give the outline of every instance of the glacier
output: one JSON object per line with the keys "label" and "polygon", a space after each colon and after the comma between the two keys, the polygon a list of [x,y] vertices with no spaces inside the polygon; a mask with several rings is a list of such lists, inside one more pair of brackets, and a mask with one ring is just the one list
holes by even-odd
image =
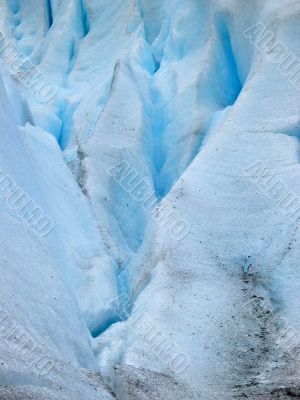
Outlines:
{"label": "glacier", "polygon": [[0,205],[1,209],[0,352],[0,399],[85,399],[154,400],[223,399],[287,399],[300,397],[300,273],[299,268],[300,166],[299,162],[300,112],[300,2],[295,0],[0,0]]}

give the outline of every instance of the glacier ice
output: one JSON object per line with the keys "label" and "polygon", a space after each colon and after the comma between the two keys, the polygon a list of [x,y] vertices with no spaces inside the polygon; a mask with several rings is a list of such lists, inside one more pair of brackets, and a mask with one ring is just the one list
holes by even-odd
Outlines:
{"label": "glacier ice", "polygon": [[[13,189],[0,181],[1,226],[0,337],[0,398],[65,399],[232,399],[237,398],[268,399],[297,397],[299,390],[299,354],[300,336],[298,247],[299,149],[300,122],[298,73],[300,69],[299,26],[300,4],[296,0],[115,0],[1,0],[0,5],[0,117],[1,125],[0,168],[55,224],[46,237],[36,235],[33,209],[26,215],[8,201]],[[265,172],[259,179],[246,172],[260,164]],[[171,233],[180,231],[179,224],[188,229],[182,237]],[[279,188],[286,188],[287,198],[278,198]],[[279,64],[284,51],[291,61]],[[40,352],[33,359],[30,346]],[[44,361],[51,369],[40,372]]]}

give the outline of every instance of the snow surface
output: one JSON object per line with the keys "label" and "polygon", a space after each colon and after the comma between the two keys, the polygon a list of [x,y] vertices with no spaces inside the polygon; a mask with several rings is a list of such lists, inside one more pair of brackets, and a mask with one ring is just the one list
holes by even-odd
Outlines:
{"label": "snow surface", "polygon": [[[0,0],[0,133],[1,278],[0,283],[0,399],[232,399],[237,398],[266,399],[295,397],[299,388],[299,342],[291,349],[292,338],[282,341],[282,329],[273,330],[275,316],[294,332],[300,331],[299,229],[297,220],[289,218],[283,207],[251,176],[252,165],[263,165],[270,177],[284,184],[297,200],[300,195],[299,174],[300,90],[267,54],[251,43],[245,32],[258,23],[274,34],[273,43],[282,43],[296,59],[300,58],[300,5],[298,0],[44,0]],[[39,207],[54,227],[47,235],[37,235],[38,225],[26,222],[10,199],[11,187],[17,188]],[[52,369],[42,372],[13,340],[18,330],[41,348]],[[23,77],[28,64],[37,66],[32,81]],[[47,97],[38,85],[46,82],[50,91]],[[17,56],[28,63],[18,68],[14,61]],[[2,175],[11,186],[3,187]]]}

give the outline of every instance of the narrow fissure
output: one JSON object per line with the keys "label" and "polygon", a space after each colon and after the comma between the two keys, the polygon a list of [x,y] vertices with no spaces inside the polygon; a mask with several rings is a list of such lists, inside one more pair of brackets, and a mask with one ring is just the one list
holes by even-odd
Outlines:
{"label": "narrow fissure", "polygon": [[225,23],[223,18],[219,16],[217,19],[217,27],[222,49],[223,47],[224,63],[225,64],[230,77],[230,82],[225,82],[228,88],[227,93],[224,93],[227,100],[222,109],[221,109],[214,114],[206,130],[199,135],[200,139],[196,145],[190,162],[192,162],[199,153],[207,141],[212,131],[222,122],[230,108],[234,105],[242,90],[243,86],[240,79],[238,69],[237,61],[233,51],[232,42],[228,28]]}
{"label": "narrow fissure", "polygon": [[229,30],[223,18],[219,16],[216,21],[217,21],[217,27],[222,47],[223,47],[226,65],[229,72],[230,80],[231,81],[227,83],[230,85],[230,92],[232,92],[231,98],[225,106],[233,105],[236,101],[242,89],[242,85],[238,70],[238,66],[237,62],[232,45],[232,41]]}
{"label": "narrow fissure", "polygon": [[149,89],[151,109],[150,114],[150,132],[147,132],[151,138],[152,142],[151,160],[152,166],[152,176],[155,192],[159,200],[162,199],[167,192],[166,185],[162,176],[162,171],[166,161],[167,156],[166,151],[165,137],[164,134],[168,124],[165,112],[165,106],[159,86],[157,83],[157,74],[159,73],[164,56],[164,53],[168,35],[164,37],[160,45],[161,50],[160,51],[159,58],[155,53],[153,46],[156,40],[159,36],[164,26],[160,25],[159,29],[153,29],[147,24],[145,15],[141,1],[139,0],[138,4],[141,18],[144,26],[144,37],[152,56],[153,64],[153,72],[150,77]]}
{"label": "narrow fissure", "polygon": [[89,33],[90,29],[89,19],[88,10],[86,4],[85,5],[85,0],[80,0],[81,8],[81,18],[83,30],[83,36],[85,36]]}
{"label": "narrow fissure", "polygon": [[[78,10],[82,28],[82,33],[81,37],[72,39],[69,48],[69,61],[67,67],[65,71],[65,77],[63,87],[63,89],[68,89],[69,82],[69,76],[72,72],[75,66],[78,55],[80,42],[88,34],[90,29],[89,22],[89,17],[87,8],[85,4],[84,0],[79,0],[79,8]],[[67,99],[62,100],[58,117],[61,121],[61,128],[58,141],[59,145],[63,151],[65,150],[69,143],[71,139],[72,129],[72,118],[78,104],[69,104]],[[46,0],[47,4],[49,19],[49,25],[51,26],[53,23],[53,17],[52,13],[51,0]]]}
{"label": "narrow fissure", "polygon": [[50,29],[53,24],[53,16],[51,0],[46,0],[46,8],[48,20],[48,30]]}

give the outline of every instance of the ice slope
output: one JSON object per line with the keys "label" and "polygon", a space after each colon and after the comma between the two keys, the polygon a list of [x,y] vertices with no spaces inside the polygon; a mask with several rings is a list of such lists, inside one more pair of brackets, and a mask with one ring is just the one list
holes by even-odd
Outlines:
{"label": "ice slope", "polygon": [[[266,195],[260,193],[242,172],[251,164],[261,161],[276,174],[284,174],[281,178],[297,195],[299,188],[297,182],[298,168],[298,142],[295,136],[299,128],[299,91],[281,74],[277,66],[264,59],[243,37],[243,31],[259,20],[277,27],[276,39],[288,44],[289,50],[298,55],[298,47],[286,32],[290,30],[297,36],[295,17],[296,4],[282,15],[283,7],[274,13],[274,2],[265,5],[263,12],[255,2],[251,4],[215,4],[215,8],[202,6],[197,16],[199,21],[212,19],[204,33],[203,43],[198,39],[199,59],[204,58],[203,63],[189,60],[191,49],[184,55],[168,49],[168,43],[164,49],[165,55],[154,80],[162,90],[168,90],[167,107],[155,98],[154,103],[159,104],[159,110],[154,116],[160,120],[162,111],[167,114],[171,122],[155,122],[153,135],[160,135],[159,148],[164,150],[163,161],[153,160],[157,192],[162,196],[194,157],[193,162],[164,200],[171,204],[191,227],[191,234],[179,244],[173,241],[159,223],[153,229],[151,222],[140,251],[130,264],[129,286],[136,301],[132,317],[122,326],[114,326],[99,339],[100,348],[105,344],[108,349],[103,355],[109,359],[115,347],[117,351],[114,362],[120,359],[118,336],[123,340],[124,330],[129,332],[123,346],[122,364],[168,373],[168,368],[144,340],[140,341],[133,333],[131,327],[141,310],[155,322],[155,327],[168,334],[190,361],[190,367],[177,378],[194,391],[195,398],[232,398],[243,393],[253,398],[273,396],[281,389],[298,383],[297,372],[290,372],[297,364],[276,345],[276,340],[269,332],[272,315],[250,311],[245,305],[255,296],[268,298],[272,305],[268,313],[279,309],[289,325],[299,329],[297,312],[294,306],[298,297],[297,257],[292,252],[296,252],[297,228]],[[188,21],[195,15],[195,3],[189,8],[184,6]],[[172,86],[177,85],[178,97],[172,98]],[[193,65],[200,69],[193,82]],[[130,381],[132,375],[124,372],[122,379]],[[194,103],[192,90],[199,90]],[[152,329],[148,335],[153,337],[158,330]],[[259,317],[264,319],[265,327],[261,328]],[[117,345],[111,344],[111,338],[116,336]],[[179,30],[174,21],[173,32]],[[182,29],[192,29],[188,23]],[[171,77],[173,69],[178,78]],[[250,265],[252,273],[245,273]],[[183,37],[188,37],[190,31],[186,31]],[[183,140],[185,128],[188,136]],[[181,117],[184,122],[181,130]],[[152,381],[149,373],[148,383]]]}
{"label": "ice slope", "polygon": [[[10,101],[2,100],[4,124],[2,130],[2,164],[8,172],[47,212],[55,222],[54,230],[41,242],[20,222],[12,210],[3,216],[3,225],[14,232],[5,234],[4,266],[15,247],[10,240],[19,243],[17,262],[5,271],[5,299],[15,286],[24,308],[20,314],[14,300],[8,302],[10,314],[42,337],[46,334],[51,355],[71,364],[66,370],[61,398],[91,398],[89,379],[78,367],[98,368],[119,399],[213,399],[290,397],[299,386],[298,360],[278,344],[279,334],[272,332],[272,319],[277,312],[291,328],[299,330],[298,228],[271,198],[258,188],[245,172],[253,163],[261,162],[299,197],[299,91],[268,57],[253,46],[243,32],[259,22],[276,34],[274,41],[283,43],[293,55],[299,57],[299,5],[297,1],[219,0],[69,0],[21,1],[1,0],[0,29],[6,41],[35,63],[57,92],[51,101],[45,103],[27,86],[13,68],[7,47],[2,53],[3,67],[1,72]],[[59,381],[59,374],[47,375],[44,380],[27,371],[28,381],[11,379],[5,371],[3,383],[10,385],[34,385],[52,390]],[[175,218],[165,215],[172,211],[189,227],[189,235],[177,241],[165,225]],[[144,206],[136,186],[144,179],[152,203],[161,202],[155,212]],[[175,347],[186,363],[185,368],[174,368],[169,358]],[[165,359],[158,355],[160,338],[166,338]],[[19,370],[20,358],[12,348],[13,370]],[[127,178],[119,179],[117,167],[126,164]],[[52,295],[63,300],[53,310]],[[16,285],[14,269],[18,267],[21,282]],[[92,356],[86,326],[92,336]],[[26,278],[36,290],[29,293]],[[57,396],[44,390],[44,398]],[[262,298],[267,299],[268,309],[262,306]],[[48,295],[42,305],[38,301]],[[17,157],[9,152],[12,147]]]}
{"label": "ice slope", "polygon": [[[85,368],[97,370],[91,349],[89,333],[85,325],[71,290],[73,285],[68,286],[63,278],[67,271],[63,271],[61,262],[56,257],[58,241],[54,239],[56,234],[68,237],[68,229],[64,227],[65,220],[54,226],[52,233],[53,237],[40,237],[17,213],[17,205],[21,198],[15,198],[2,182],[1,187],[1,325],[1,362],[0,369],[1,383],[0,398],[8,398],[9,392],[16,399],[24,388],[27,398],[32,391],[32,398],[97,398],[96,391],[103,394],[103,398],[111,398],[93,376],[97,373]],[[50,136],[44,132],[32,144],[22,129],[18,127],[13,115],[15,111],[7,98],[4,86],[1,79],[1,107],[0,111],[1,125],[1,183],[5,176],[12,180],[53,218],[57,217],[48,205],[50,201],[57,202],[56,207],[61,207],[60,203],[67,194],[67,185],[72,182],[68,176],[69,171],[62,166],[62,172],[57,168],[61,165],[55,163],[55,154],[58,150]],[[56,185],[50,180],[51,174],[43,173],[32,153],[43,155],[44,168],[56,170]],[[38,348],[42,349],[41,364],[35,364],[40,360],[33,357],[31,352]],[[68,206],[69,209],[75,206],[79,201],[73,190]],[[73,257],[73,280],[75,281],[78,267],[76,263],[76,253]],[[58,196],[55,188],[60,184],[65,184],[64,190]],[[74,221],[73,234],[80,232],[78,221]],[[64,246],[72,247],[72,238],[67,242],[64,238]],[[43,362],[49,370],[46,376],[43,372]],[[85,208],[83,200],[80,207]],[[51,151],[50,158],[46,151]],[[88,227],[84,233],[89,234]],[[50,198],[44,195],[51,193]],[[85,277],[86,282],[92,279]],[[64,393],[60,392],[63,386]]]}
{"label": "ice slope", "polygon": [[[299,47],[293,37],[299,35],[295,13],[299,6],[295,1],[289,8],[269,1],[260,12],[259,4],[233,3],[227,8],[221,3],[214,16],[216,29],[220,29],[220,20],[231,21],[230,30],[232,52],[235,56],[234,69],[231,61],[231,75],[240,70],[237,81],[230,82],[230,87],[238,95],[238,86],[235,82],[241,81],[242,90],[234,104],[222,115],[192,163],[163,201],[171,204],[191,227],[190,235],[179,243],[174,243],[159,223],[146,233],[152,237],[152,242],[148,238],[137,259],[130,266],[132,291],[136,306],[127,324],[143,309],[161,331],[170,333],[172,340],[190,360],[190,366],[178,379],[194,390],[195,398],[234,398],[242,393],[251,398],[274,398],[279,389],[293,384],[297,386],[299,381],[297,367],[299,361],[276,347],[276,341],[269,331],[272,310],[279,310],[289,326],[299,330],[299,316],[295,306],[299,300],[299,282],[297,262],[298,229],[266,194],[262,194],[243,172],[249,165],[261,161],[299,197],[299,144],[297,137],[299,126],[299,89],[291,84],[278,68],[243,40],[243,32],[252,22],[262,21],[276,27],[276,38],[286,44],[291,52],[299,56]],[[157,355],[129,333],[122,363],[167,372],[166,366],[157,361]],[[267,316],[254,310],[254,317],[245,306],[255,296],[264,296],[272,305]],[[198,86],[205,85],[218,110],[232,105],[229,100],[221,104],[219,96],[209,89],[209,79],[200,77]],[[258,318],[266,318],[263,333]],[[215,79],[214,88],[222,88]],[[224,60],[218,68],[224,68]],[[170,145],[170,153],[175,153]]]}

